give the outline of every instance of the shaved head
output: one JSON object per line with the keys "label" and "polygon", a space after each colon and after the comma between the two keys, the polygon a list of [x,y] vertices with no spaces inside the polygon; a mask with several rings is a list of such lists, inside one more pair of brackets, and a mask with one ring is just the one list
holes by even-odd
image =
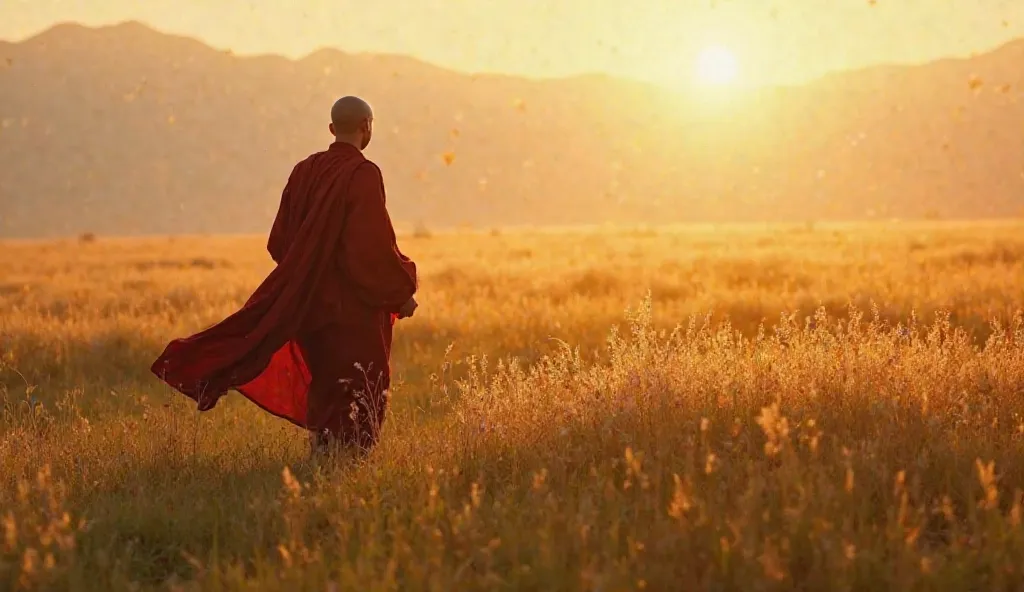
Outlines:
{"label": "shaved head", "polygon": [[353,134],[359,131],[367,122],[372,120],[373,113],[371,107],[366,101],[354,96],[345,96],[335,102],[331,110],[331,121],[337,135]]}

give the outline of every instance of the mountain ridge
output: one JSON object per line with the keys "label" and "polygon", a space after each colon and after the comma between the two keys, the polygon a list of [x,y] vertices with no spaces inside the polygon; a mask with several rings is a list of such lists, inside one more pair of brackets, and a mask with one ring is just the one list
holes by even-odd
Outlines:
{"label": "mountain ridge", "polygon": [[[597,71],[557,77],[535,77],[495,72],[464,71],[444,66],[406,54],[383,52],[353,52],[330,46],[320,47],[295,58],[272,52],[250,53],[236,53],[230,50],[219,49],[189,35],[170,32],[145,22],[133,19],[128,19],[116,23],[96,26],[89,26],[74,22],[57,23],[21,41],[0,39],[0,47],[25,44],[31,41],[57,36],[63,31],[105,33],[125,30],[143,34],[153,35],[185,41],[209,50],[226,53],[241,59],[252,58],[273,57],[292,62],[301,62],[320,54],[340,54],[350,57],[362,57],[399,58],[447,72],[472,76],[492,76],[534,81],[553,80],[571,80],[579,78],[600,77],[620,81],[636,82],[655,87],[660,85],[643,80],[617,76]],[[1002,53],[1014,48],[1024,54],[1024,37],[1000,43],[988,50],[964,55],[946,56],[920,62],[887,62],[831,71],[802,83],[774,85],[767,88],[799,88],[833,77],[839,77],[881,70],[913,69],[924,66],[967,62],[986,55]]]}
{"label": "mountain ridge", "polygon": [[139,22],[103,27],[60,25],[21,42],[0,45],[12,66],[0,65],[0,169],[8,179],[0,185],[0,236],[45,236],[80,233],[145,234],[266,231],[291,165],[327,145],[326,112],[336,96],[361,93],[376,106],[375,139],[367,154],[383,167],[395,220],[432,226],[622,223],[943,217],[980,218],[1018,216],[1024,206],[1024,139],[1009,125],[1024,119],[1024,75],[1015,64],[1024,63],[1024,39],[971,58],[950,58],[919,65],[890,65],[832,74],[805,85],[741,90],[717,102],[643,82],[600,74],[534,79],[498,74],[467,74],[397,54],[354,54],[327,47],[296,59],[271,54],[234,56],[188,37],[161,33]]}

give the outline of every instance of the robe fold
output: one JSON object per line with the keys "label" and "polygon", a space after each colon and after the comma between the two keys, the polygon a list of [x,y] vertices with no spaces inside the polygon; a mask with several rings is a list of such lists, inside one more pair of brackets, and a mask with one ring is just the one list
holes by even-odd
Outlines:
{"label": "robe fold", "polygon": [[400,252],[386,207],[381,171],[353,146],[337,143],[295,165],[282,194],[281,204],[266,246],[277,265],[258,287],[240,310],[196,335],[172,341],[150,368],[155,375],[196,402],[201,411],[212,409],[229,390],[236,390],[265,410],[306,429],[320,430],[343,421],[332,408],[331,397],[338,398],[342,406],[348,402],[336,387],[356,371],[367,377],[367,366],[375,371],[375,381],[387,388],[392,325],[401,306],[413,296],[417,288],[416,265]]}

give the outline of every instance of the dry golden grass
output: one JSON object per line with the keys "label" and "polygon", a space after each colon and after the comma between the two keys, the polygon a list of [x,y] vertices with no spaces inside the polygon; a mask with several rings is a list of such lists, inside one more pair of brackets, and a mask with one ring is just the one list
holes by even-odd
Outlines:
{"label": "dry golden grass", "polygon": [[704,589],[1020,589],[1024,559],[1021,495],[1024,479],[1024,226],[1017,224],[935,225],[881,224],[871,226],[728,228],[419,234],[403,243],[422,268],[422,309],[399,330],[395,364],[399,380],[381,448],[362,464],[310,465],[303,433],[234,396],[203,416],[148,374],[147,367],[168,339],[197,330],[234,310],[271,266],[258,237],[0,243],[0,389],[4,404],[0,456],[0,588],[205,590]]}

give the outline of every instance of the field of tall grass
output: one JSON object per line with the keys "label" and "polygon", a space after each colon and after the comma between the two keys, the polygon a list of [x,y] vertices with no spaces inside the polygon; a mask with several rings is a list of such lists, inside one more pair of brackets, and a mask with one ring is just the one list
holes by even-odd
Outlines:
{"label": "field of tall grass", "polygon": [[800,589],[1016,590],[1024,581],[1024,224],[877,224],[873,225],[419,233],[402,241],[422,270],[420,312],[399,328],[394,356],[397,382],[381,446],[364,461],[310,463],[305,435],[284,421],[268,416],[236,394],[205,414],[148,374],[148,366],[169,339],[201,329],[236,309],[271,266],[259,236],[0,242],[0,589],[85,590],[745,590]]}

